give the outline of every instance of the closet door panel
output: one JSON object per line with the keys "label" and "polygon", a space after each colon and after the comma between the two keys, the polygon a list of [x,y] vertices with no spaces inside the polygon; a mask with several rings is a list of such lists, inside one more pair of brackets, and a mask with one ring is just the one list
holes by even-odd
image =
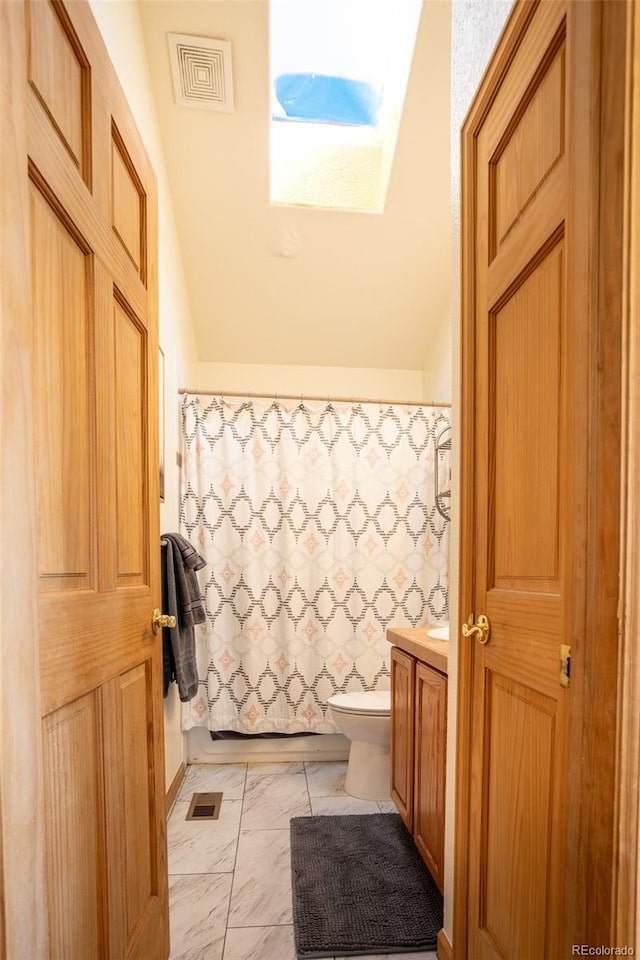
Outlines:
{"label": "closet door panel", "polygon": [[84,179],[88,181],[88,159],[90,152],[90,76],[89,65],[77,36],[62,4],[54,4],[45,0],[36,0],[29,4],[29,81],[45,110],[53,129],[79,169]]}
{"label": "closet door panel", "polygon": [[93,364],[92,256],[63,210],[53,208],[33,182],[31,186],[32,288],[36,431],[37,494],[40,506],[38,521],[38,559],[40,591],[94,589],[96,580],[95,557],[95,527],[92,523],[93,489],[95,485],[95,464],[93,452],[95,406]]}
{"label": "closet door panel", "polygon": [[146,331],[117,295],[114,301],[115,398],[116,472],[117,582],[119,587],[148,584],[148,564],[147,547],[149,502],[146,482],[147,474],[147,460],[146,441],[148,428],[146,407],[147,389],[147,354]]}
{"label": "closet door panel", "polygon": [[111,195],[112,199],[111,218],[112,226],[115,233],[144,283],[146,262],[145,224],[146,218],[146,196],[141,182],[116,125],[112,122],[111,166],[112,172],[112,184]]}
{"label": "closet door panel", "polygon": [[42,725],[45,781],[49,928],[51,957],[67,960],[84,960],[102,957],[103,928],[105,923],[105,871],[103,837],[101,825],[103,813],[100,738],[99,697],[91,693],[45,717]]}
{"label": "closet door panel", "polygon": [[154,718],[154,678],[151,661],[146,661],[106,684],[102,689],[105,772],[106,831],[110,906],[110,955],[114,958],[159,956],[162,942],[161,897],[162,884],[158,883],[159,869],[166,872],[166,858],[160,864],[155,829],[165,799],[155,793],[155,771],[164,759],[157,752],[151,732]]}

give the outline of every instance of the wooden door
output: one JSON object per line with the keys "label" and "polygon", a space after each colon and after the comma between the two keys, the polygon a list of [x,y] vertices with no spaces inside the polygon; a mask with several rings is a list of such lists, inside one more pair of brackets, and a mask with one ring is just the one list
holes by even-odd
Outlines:
{"label": "wooden door", "polygon": [[414,804],[413,831],[416,845],[441,891],[444,886],[445,791],[446,785],[447,677],[419,661],[416,665],[415,690],[415,735]]}
{"label": "wooden door", "polygon": [[15,46],[4,68],[12,86],[14,111],[25,120],[11,144],[3,142],[2,151],[21,150],[16,162],[17,180],[12,186],[28,219],[14,222],[16,251],[26,244],[30,373],[34,470],[25,480],[34,487],[36,559],[34,590],[37,604],[40,737],[49,956],[63,960],[109,957],[167,957],[168,931],[160,638],[151,631],[151,612],[160,599],[158,531],[156,189],[152,170],[87,3],[43,0],[17,1],[6,10]]}
{"label": "wooden door", "polygon": [[[487,614],[492,628],[487,644],[461,636],[456,870],[456,955],[477,960],[560,960],[565,954],[581,908],[574,894],[587,897],[585,878],[592,872],[585,860],[589,840],[577,833],[573,851],[566,839],[594,801],[586,779],[573,779],[573,797],[569,797],[568,774],[571,742],[582,752],[582,765],[600,764],[602,798],[599,829],[605,829],[609,768],[605,747],[615,736],[615,683],[603,690],[603,716],[585,721],[574,695],[586,691],[586,672],[587,549],[615,558],[617,488],[612,481],[608,530],[597,516],[606,500],[596,461],[598,437],[610,430],[608,467],[616,477],[616,393],[609,391],[609,422],[598,418],[598,371],[603,341],[597,329],[597,285],[593,283],[599,248],[594,199],[599,185],[598,108],[599,5],[558,2],[518,3],[466,123],[464,137],[462,537],[461,621]],[[615,596],[601,606],[602,645],[615,669]],[[562,644],[572,646],[574,671],[570,687],[561,683]],[[601,583],[615,581],[615,567],[600,571]],[[594,752],[595,729],[600,722],[603,738]],[[609,342],[615,344],[615,318],[610,316]],[[610,355],[612,382],[617,373],[613,346]],[[605,665],[602,681],[611,680],[611,665]]]}
{"label": "wooden door", "polygon": [[416,663],[415,659],[393,645],[391,649],[391,796],[408,830],[413,833],[414,737],[414,708]]}

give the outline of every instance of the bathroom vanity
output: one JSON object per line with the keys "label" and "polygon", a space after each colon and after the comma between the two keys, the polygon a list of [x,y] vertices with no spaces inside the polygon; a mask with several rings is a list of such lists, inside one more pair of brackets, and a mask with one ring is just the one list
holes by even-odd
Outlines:
{"label": "bathroom vanity", "polygon": [[392,645],[391,656],[391,796],[421,855],[441,891],[444,877],[444,850],[448,642],[428,637],[426,628],[388,628],[387,639]]}

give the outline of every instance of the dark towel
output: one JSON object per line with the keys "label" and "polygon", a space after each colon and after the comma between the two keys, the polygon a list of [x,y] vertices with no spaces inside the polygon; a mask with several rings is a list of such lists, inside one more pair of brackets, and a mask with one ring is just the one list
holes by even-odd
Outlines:
{"label": "dark towel", "polygon": [[178,685],[180,700],[186,702],[192,699],[197,692],[198,680],[195,650],[194,625],[206,621],[206,614],[196,573],[206,565],[206,561],[200,556],[186,539],[178,534],[164,534],[161,539],[163,550],[163,600],[165,612],[176,617],[176,628],[165,628],[163,635],[164,692],[166,697],[169,682],[174,678]]}

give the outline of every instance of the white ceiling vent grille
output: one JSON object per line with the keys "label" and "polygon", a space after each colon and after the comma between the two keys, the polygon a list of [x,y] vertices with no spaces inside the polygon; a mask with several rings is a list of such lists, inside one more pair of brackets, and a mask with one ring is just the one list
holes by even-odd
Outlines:
{"label": "white ceiling vent grille", "polygon": [[169,33],[168,37],[176,104],[203,109],[232,112],[234,108],[231,63],[231,43],[222,40]]}

